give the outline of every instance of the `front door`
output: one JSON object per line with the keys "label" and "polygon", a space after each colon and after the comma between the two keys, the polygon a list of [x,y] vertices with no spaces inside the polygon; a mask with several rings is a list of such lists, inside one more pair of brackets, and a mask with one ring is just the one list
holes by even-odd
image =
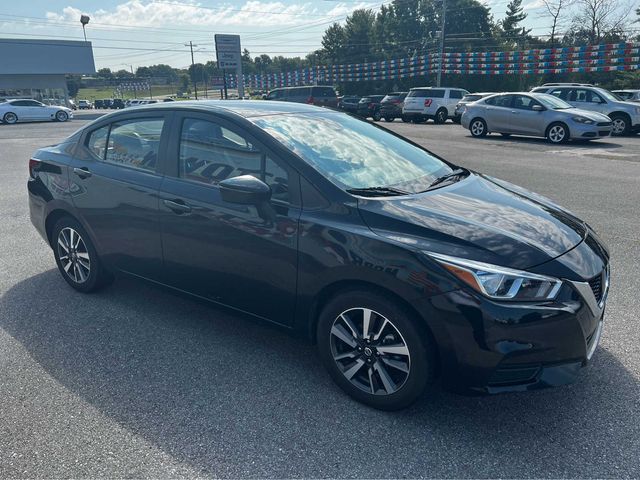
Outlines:
{"label": "front door", "polygon": [[525,135],[537,135],[544,136],[545,132],[545,125],[543,111],[539,111],[533,110],[533,106],[536,105],[543,107],[538,101],[526,95],[515,95],[513,100],[512,109],[512,113],[513,117],[511,121],[512,128],[513,133],[519,133]]}
{"label": "front door", "polygon": [[164,143],[164,131],[168,131],[168,117],[163,114],[149,114],[123,119],[97,127],[86,134],[74,160],[69,174],[74,204],[93,235],[103,259],[118,269],[144,277],[159,280],[162,270],[161,236],[158,215],[158,192],[162,178],[157,172]]}
{"label": "front door", "polygon": [[[174,174],[165,176],[160,191],[160,212],[165,273],[165,283],[206,298],[282,324],[291,324],[296,294],[298,221],[300,213],[293,200],[297,178],[285,163],[276,158],[238,127],[209,114],[186,113],[177,118],[177,127],[170,148],[170,158],[176,158]],[[253,175],[271,185],[272,200],[262,205],[241,205],[228,203],[222,200],[217,184],[224,179],[247,174]]]}

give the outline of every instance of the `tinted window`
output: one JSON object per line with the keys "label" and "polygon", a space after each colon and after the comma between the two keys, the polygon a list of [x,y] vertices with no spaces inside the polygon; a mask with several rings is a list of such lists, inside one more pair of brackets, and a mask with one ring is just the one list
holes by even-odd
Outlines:
{"label": "tinted window", "polygon": [[417,90],[412,90],[408,93],[407,97],[409,98],[414,97],[423,98],[428,96],[429,92],[429,90],[425,89],[415,89]]}
{"label": "tinted window", "polygon": [[334,89],[331,87],[313,87],[313,96],[316,97],[335,97],[336,95]]}
{"label": "tinted window", "polygon": [[439,89],[432,89],[427,91],[427,95],[426,96],[430,98],[444,98],[445,96],[445,90]]}
{"label": "tinted window", "polygon": [[12,101],[11,104],[15,106],[26,106],[28,105],[27,101],[21,100],[17,100],[19,101]]}
{"label": "tinted window", "polygon": [[86,143],[87,148],[97,157],[104,160],[106,151],[107,139],[110,125],[106,125],[90,133],[87,138]]}
{"label": "tinted window", "polygon": [[451,89],[449,98],[456,99],[461,99],[463,96],[463,92],[459,90],[452,90]]}
{"label": "tinted window", "polygon": [[568,101],[568,97],[569,89],[563,88],[557,88],[549,91],[548,94],[552,95],[563,100]]}
{"label": "tinted window", "polygon": [[396,185],[405,190],[415,192],[425,190],[436,177],[452,171],[449,166],[429,153],[386,131],[368,123],[345,115],[334,113],[317,113],[311,114],[255,116],[248,119],[267,132],[329,179],[339,185],[348,188],[357,188]]}
{"label": "tinted window", "polygon": [[180,176],[190,180],[214,185],[225,179],[247,174],[259,177],[261,170],[261,164],[262,154],[250,143],[240,135],[211,121],[196,119],[185,119],[183,122],[180,143],[179,159],[180,167]]}
{"label": "tinted window", "polygon": [[471,95],[466,95],[463,97],[463,101],[469,102],[473,102],[483,98],[482,95],[478,95],[470,94]]}
{"label": "tinted window", "polygon": [[276,200],[289,201],[289,180],[287,171],[271,158],[267,156],[265,160],[265,167],[263,177],[264,182],[271,187],[272,193],[272,198]]}
{"label": "tinted window", "polygon": [[301,88],[297,88],[286,90],[284,91],[287,93],[284,95],[290,97],[295,96],[302,96],[307,97],[311,96],[311,87],[305,87]]}
{"label": "tinted window", "polygon": [[112,163],[150,171],[155,171],[164,119],[137,119],[112,123],[108,139],[105,161]]}
{"label": "tinted window", "polygon": [[485,103],[489,105],[501,107],[510,107],[512,98],[512,96],[508,95],[500,95],[492,97],[491,97],[486,100]]}
{"label": "tinted window", "polygon": [[540,105],[540,103],[530,97],[522,95],[515,95],[513,102],[513,108],[517,109],[526,110],[532,110],[533,105]]}

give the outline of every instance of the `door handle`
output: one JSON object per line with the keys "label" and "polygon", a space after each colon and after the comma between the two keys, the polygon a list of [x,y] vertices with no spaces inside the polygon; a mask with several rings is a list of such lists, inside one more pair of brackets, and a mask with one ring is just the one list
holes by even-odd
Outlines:
{"label": "door handle", "polygon": [[171,200],[165,199],[163,201],[164,205],[177,214],[189,213],[192,211],[191,207],[181,200]]}
{"label": "door handle", "polygon": [[83,179],[92,176],[92,174],[87,167],[83,167],[79,168],[74,166],[73,171],[73,172],[81,178]]}

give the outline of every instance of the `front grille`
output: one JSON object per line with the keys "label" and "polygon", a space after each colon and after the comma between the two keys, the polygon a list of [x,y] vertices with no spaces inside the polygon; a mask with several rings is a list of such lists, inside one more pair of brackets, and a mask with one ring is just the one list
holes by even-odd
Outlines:
{"label": "front grille", "polygon": [[601,301],[603,294],[603,274],[601,273],[592,278],[588,282],[595,297],[597,302]]}
{"label": "front grille", "polygon": [[607,126],[612,126],[612,122],[598,122],[597,125],[598,126],[602,127]]}

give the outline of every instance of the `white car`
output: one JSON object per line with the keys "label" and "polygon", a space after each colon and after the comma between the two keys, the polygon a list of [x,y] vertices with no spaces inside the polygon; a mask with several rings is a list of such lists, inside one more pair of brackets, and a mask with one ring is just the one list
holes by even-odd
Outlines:
{"label": "white car", "polygon": [[419,88],[412,88],[405,99],[402,113],[404,118],[410,121],[422,122],[432,118],[435,123],[442,124],[446,122],[448,118],[454,118],[456,105],[469,92],[463,89],[455,88],[417,87]]}
{"label": "white car", "polygon": [[73,117],[73,111],[66,107],[53,105],[49,106],[35,100],[29,99],[13,99],[0,104],[0,120],[6,124],[13,124],[18,122],[35,121],[55,121],[64,122]]}

